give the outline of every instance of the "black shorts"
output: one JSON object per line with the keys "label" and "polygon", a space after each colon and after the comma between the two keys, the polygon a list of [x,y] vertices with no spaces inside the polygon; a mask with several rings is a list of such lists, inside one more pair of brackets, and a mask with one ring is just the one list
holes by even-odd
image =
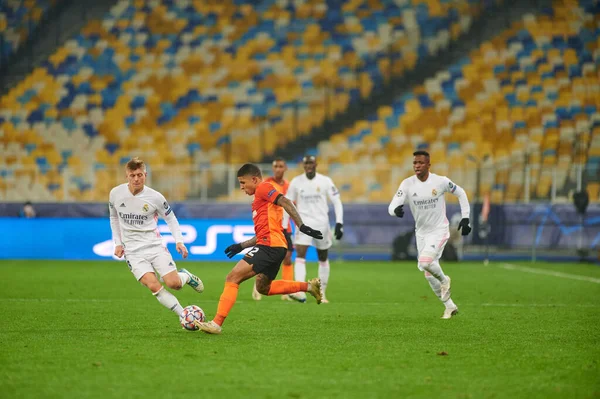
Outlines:
{"label": "black shorts", "polygon": [[294,251],[294,246],[292,240],[292,234],[286,231],[284,234],[285,237],[287,242],[287,251],[292,252]]}
{"label": "black shorts", "polygon": [[251,249],[248,253],[246,253],[243,259],[252,266],[253,271],[258,274],[265,274],[269,279],[274,280],[279,272],[280,266],[287,252],[287,248],[281,247],[273,247],[258,245]]}

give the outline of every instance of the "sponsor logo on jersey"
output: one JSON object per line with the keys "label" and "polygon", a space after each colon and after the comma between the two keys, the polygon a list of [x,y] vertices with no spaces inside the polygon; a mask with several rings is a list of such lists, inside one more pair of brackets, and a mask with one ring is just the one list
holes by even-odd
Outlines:
{"label": "sponsor logo on jersey", "polygon": [[166,200],[163,204],[163,206],[165,210],[169,208],[169,205],[167,201]]}
{"label": "sponsor logo on jersey", "polygon": [[397,197],[401,197],[403,195],[403,191],[402,190],[398,190],[396,194]]}
{"label": "sponsor logo on jersey", "polygon": [[123,203],[119,206],[121,207],[125,207],[127,206]]}
{"label": "sponsor logo on jersey", "polygon": [[148,216],[146,215],[142,215],[131,213],[127,213],[119,212],[119,216],[123,221],[125,223],[132,225],[141,225],[145,224],[143,223],[148,220]]}
{"label": "sponsor logo on jersey", "polygon": [[456,189],[456,185],[451,182],[449,182],[449,188],[452,193],[454,193]]}
{"label": "sponsor logo on jersey", "polygon": [[148,204],[144,204],[143,208],[141,209],[145,212],[148,212],[149,208]]}

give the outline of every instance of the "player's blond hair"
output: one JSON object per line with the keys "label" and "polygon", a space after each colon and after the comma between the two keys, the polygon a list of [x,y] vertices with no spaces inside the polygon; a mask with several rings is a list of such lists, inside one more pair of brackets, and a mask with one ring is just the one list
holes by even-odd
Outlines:
{"label": "player's blond hair", "polygon": [[146,170],[146,166],[143,160],[142,160],[138,157],[134,157],[128,161],[126,165],[126,169],[129,170],[133,171],[138,169],[142,169],[145,173]]}

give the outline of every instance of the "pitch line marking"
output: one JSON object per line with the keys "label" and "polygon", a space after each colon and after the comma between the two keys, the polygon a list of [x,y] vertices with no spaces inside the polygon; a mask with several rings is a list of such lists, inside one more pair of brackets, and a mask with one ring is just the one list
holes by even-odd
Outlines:
{"label": "pitch line marking", "polygon": [[585,281],[600,284],[600,278],[597,278],[588,276],[578,275],[560,272],[527,267],[504,263],[499,266],[503,268],[509,270],[513,270],[536,274],[546,275],[551,276],[574,280]]}

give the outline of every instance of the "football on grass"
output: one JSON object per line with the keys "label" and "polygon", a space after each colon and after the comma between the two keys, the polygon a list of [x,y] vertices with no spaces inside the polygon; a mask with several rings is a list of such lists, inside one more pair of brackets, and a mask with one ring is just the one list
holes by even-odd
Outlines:
{"label": "football on grass", "polygon": [[190,305],[185,307],[180,317],[180,322],[183,328],[191,331],[198,330],[198,327],[193,323],[196,319],[202,322],[205,321],[205,314],[203,310],[199,307],[195,305]]}

